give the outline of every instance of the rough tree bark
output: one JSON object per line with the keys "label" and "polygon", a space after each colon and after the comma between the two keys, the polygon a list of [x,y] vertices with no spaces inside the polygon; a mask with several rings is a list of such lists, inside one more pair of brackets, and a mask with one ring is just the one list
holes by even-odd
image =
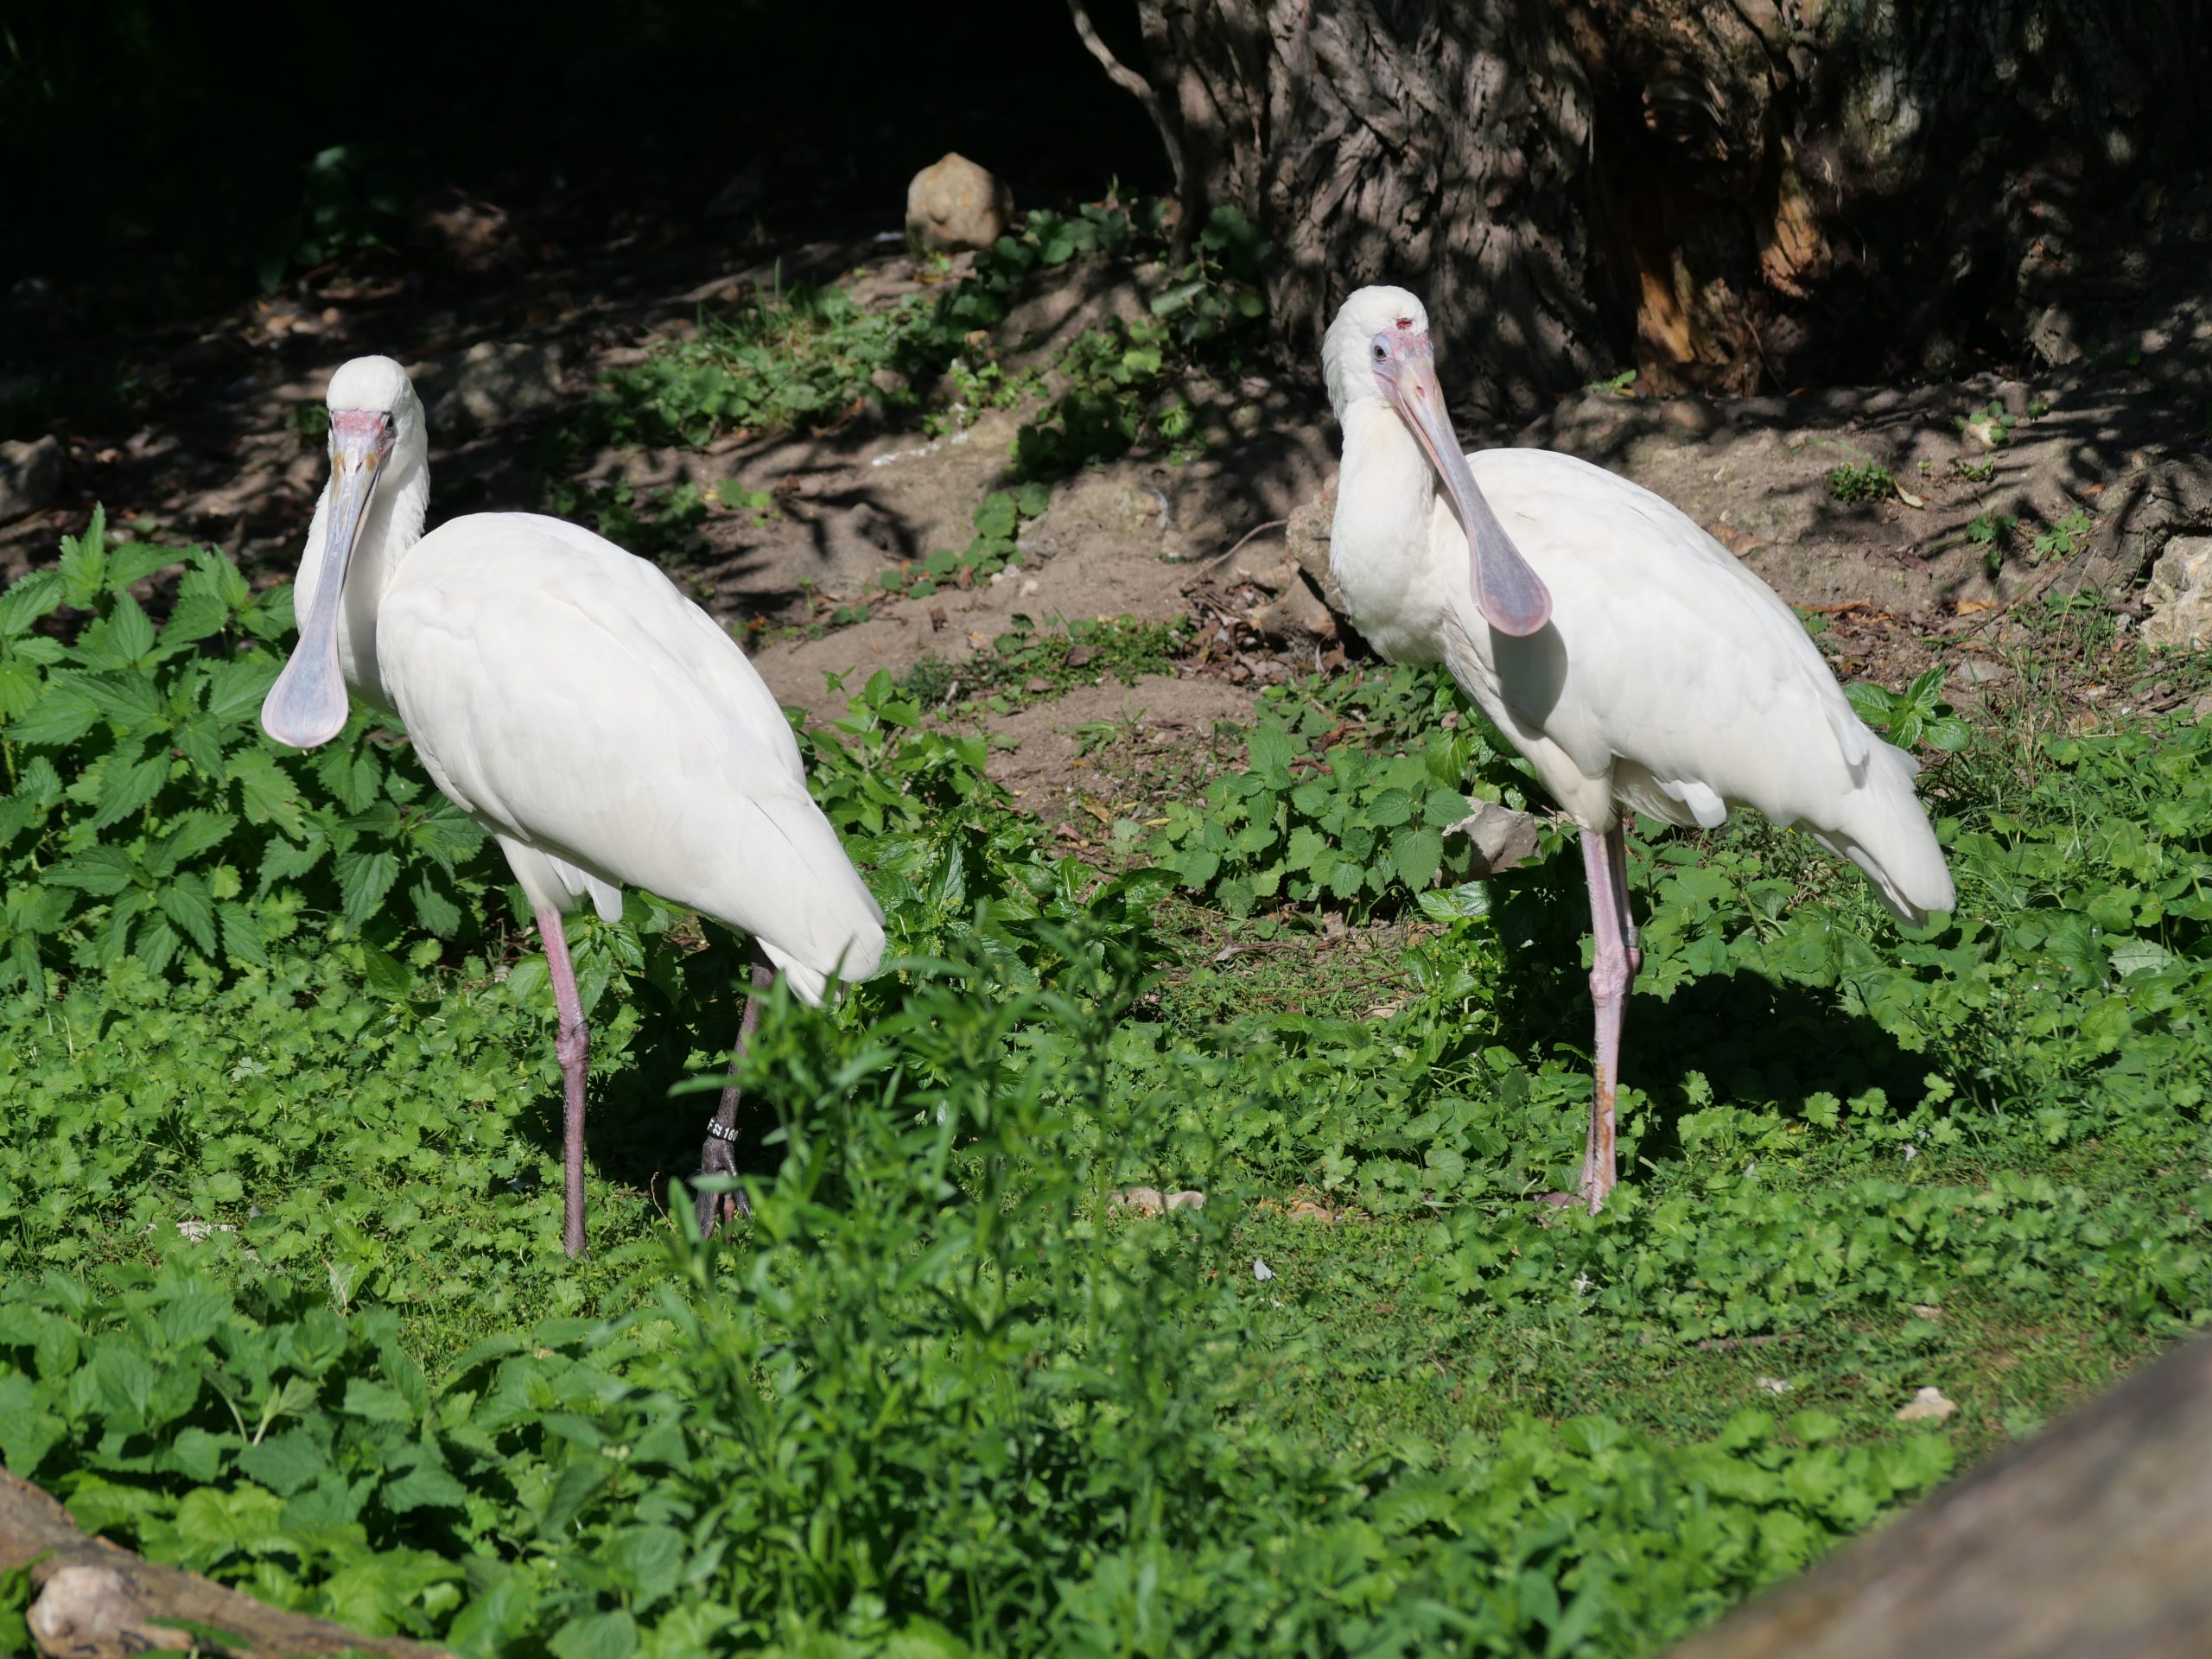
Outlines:
{"label": "rough tree bark", "polygon": [[2212,1338],[2199,1338],[2019,1449],[1807,1573],[1754,1600],[1669,1656],[1682,1659],[2079,1659],[2107,1655],[2135,1659],[2199,1659],[2212,1649]]}
{"label": "rough tree bark", "polygon": [[56,1659],[112,1659],[156,1650],[219,1652],[244,1659],[296,1659],[298,1656],[368,1655],[387,1659],[451,1659],[444,1649],[395,1638],[367,1637],[330,1622],[276,1609],[197,1575],[155,1564],[79,1531],[66,1509],[39,1487],[0,1470],[0,1572],[29,1568],[35,1593],[26,1620],[39,1652]]}
{"label": "rough tree bark", "polygon": [[[1424,293],[1458,377],[1478,403],[1505,414],[1631,361],[1655,387],[1740,391],[1945,366],[1977,349],[2033,346],[2055,361],[2095,341],[2070,298],[2086,289],[2093,305],[2143,276],[2131,263],[2157,221],[2162,191],[2202,166],[2212,132],[2212,8],[2197,0],[1135,0],[1151,85],[1179,142],[1187,215],[1234,204],[1274,242],[1271,300],[1285,353],[1310,358],[1330,311],[1353,286],[1395,278]],[[2212,225],[2171,227],[2172,237],[2212,258]]]}

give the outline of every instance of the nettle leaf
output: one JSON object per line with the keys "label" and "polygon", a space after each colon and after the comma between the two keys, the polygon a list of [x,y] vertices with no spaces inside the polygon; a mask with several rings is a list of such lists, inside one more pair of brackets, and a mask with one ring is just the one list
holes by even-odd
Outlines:
{"label": "nettle leaf", "polygon": [[151,973],[159,976],[164,972],[181,950],[183,941],[168,921],[156,919],[137,931],[129,954],[136,956]]}
{"label": "nettle leaf", "polygon": [[216,950],[214,902],[206,878],[194,872],[177,874],[160,887],[156,896],[162,913],[197,946],[202,955],[213,957]]}
{"label": "nettle leaf", "polygon": [[196,809],[177,816],[162,842],[163,849],[176,863],[189,861],[223,843],[235,829],[238,820],[230,814]]}
{"label": "nettle leaf", "polygon": [[86,529],[81,537],[63,537],[57,566],[68,604],[80,609],[89,609],[103,588],[106,565],[106,537],[104,506],[96,504]]}
{"label": "nettle leaf", "polygon": [[56,747],[74,742],[86,734],[100,718],[100,705],[86,683],[86,676],[67,671],[51,676],[37,702],[12,722],[7,734],[16,742],[40,747]]}
{"label": "nettle leaf", "polygon": [[1295,753],[1290,734],[1279,724],[1268,720],[1255,728],[1249,741],[1249,765],[1253,771],[1264,773],[1287,767]]}
{"label": "nettle leaf", "polygon": [[99,897],[111,897],[132,884],[137,875],[137,865],[123,849],[109,847],[94,847],[47,871],[48,882],[78,889]]}
{"label": "nettle leaf", "polygon": [[221,632],[228,624],[232,613],[231,607],[210,594],[181,595],[162,628],[161,639],[163,647],[175,647],[200,640]]}
{"label": "nettle leaf", "polygon": [[[193,556],[186,550],[140,542],[121,544],[109,550],[105,579],[107,585],[118,592],[159,570],[185,563]],[[124,594],[124,601],[136,604]]]}
{"label": "nettle leaf", "polygon": [[226,770],[219,727],[205,715],[192,718],[172,729],[170,741],[201,774],[213,778],[220,778]]}
{"label": "nettle leaf", "polygon": [[354,750],[335,743],[321,752],[314,763],[316,779],[353,813],[362,813],[377,802],[383,770],[365,747]]}
{"label": "nettle leaf", "polygon": [[1904,695],[1904,700],[1919,710],[1932,712],[1939,697],[1946,676],[1946,669],[1941,664],[1937,664],[1916,677],[1910,684]]}
{"label": "nettle leaf", "polygon": [[1890,723],[1892,705],[1896,699],[1881,686],[1859,682],[1845,689],[1846,698],[1863,719],[1880,729],[1886,729]]}
{"label": "nettle leaf", "polygon": [[313,870],[330,851],[330,842],[318,830],[310,826],[306,830],[304,842],[296,844],[281,837],[271,837],[265,849],[257,874],[258,885],[264,892],[272,883],[303,875]]}
{"label": "nettle leaf", "polygon": [[269,960],[266,938],[258,917],[244,904],[230,903],[219,906],[224,949],[227,956],[256,966],[267,966]]}
{"label": "nettle leaf", "polygon": [[119,596],[109,615],[90,626],[79,646],[79,658],[89,665],[107,668],[122,668],[137,664],[154,650],[156,637],[153,625],[138,602],[126,593]]}
{"label": "nettle leaf", "polygon": [[242,748],[230,756],[224,766],[229,779],[239,786],[239,804],[249,823],[274,825],[290,837],[298,838],[306,834],[298,794],[291,778],[283,771],[267,748]]}
{"label": "nettle leaf", "polygon": [[575,1618],[563,1625],[547,1644],[557,1659],[629,1659],[638,1647],[638,1630],[634,1617],[626,1610],[618,1610]]}
{"label": "nettle leaf", "polygon": [[217,663],[207,673],[207,712],[218,720],[232,724],[257,721],[258,710],[281,668],[268,658],[251,656]]}
{"label": "nettle leaf", "polygon": [[92,696],[101,715],[118,728],[127,730],[159,721],[162,712],[161,691],[153,678],[145,674],[108,673],[88,676],[82,683],[83,690]]}
{"label": "nettle leaf", "polygon": [[327,1455],[313,1434],[296,1427],[243,1449],[235,1459],[241,1471],[282,1497],[289,1497],[314,1483],[328,1464]]}
{"label": "nettle leaf", "polygon": [[49,569],[30,573],[0,592],[0,639],[9,639],[27,633],[35,623],[60,607],[64,598],[64,583],[59,570]]}
{"label": "nettle leaf", "polygon": [[1478,919],[1490,912],[1491,898],[1486,883],[1471,882],[1448,889],[1428,888],[1418,892],[1415,896],[1420,909],[1431,919],[1446,924],[1458,919]]}
{"label": "nettle leaf", "polygon": [[143,810],[155,798],[168,779],[169,761],[166,753],[157,753],[142,759],[127,760],[121,755],[111,756],[101,770],[98,808],[90,823],[95,830],[105,829]]}
{"label": "nettle leaf", "polygon": [[358,930],[376,910],[396,881],[400,869],[397,856],[388,850],[361,851],[351,849],[336,855],[335,864],[345,919],[349,929]]}
{"label": "nettle leaf", "polygon": [[1929,721],[1923,734],[1927,742],[1932,747],[1942,751],[1955,753],[1966,747],[1970,739],[1970,730],[1964,721],[1955,717],[1945,716]]}
{"label": "nettle leaf", "polygon": [[1406,823],[1413,815],[1413,800],[1405,790],[1395,786],[1383,789],[1365,804],[1365,817],[1375,827],[1384,829],[1395,828]]}
{"label": "nettle leaf", "polygon": [[418,878],[410,889],[410,895],[417,919],[427,931],[441,938],[450,938],[459,932],[462,920],[462,912],[459,906],[436,887],[426,874]]}
{"label": "nettle leaf", "polygon": [[357,1376],[348,1380],[341,1409],[348,1414],[375,1421],[412,1427],[421,1415],[399,1390],[386,1383]]}
{"label": "nettle leaf", "polygon": [[37,699],[45,683],[45,677],[35,664],[22,660],[0,660],[0,724],[4,724],[32,706]]}

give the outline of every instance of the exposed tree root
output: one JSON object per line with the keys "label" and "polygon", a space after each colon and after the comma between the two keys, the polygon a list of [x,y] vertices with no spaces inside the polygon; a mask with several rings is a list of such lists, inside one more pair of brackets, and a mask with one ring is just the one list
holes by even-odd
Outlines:
{"label": "exposed tree root", "polygon": [[29,1567],[35,1592],[27,1621],[39,1651],[51,1659],[114,1659],[157,1649],[234,1656],[236,1659],[291,1659],[296,1656],[371,1653],[395,1659],[446,1659],[443,1649],[410,1641],[365,1636],[330,1622],[278,1610],[191,1573],[156,1564],[80,1531],[63,1505],[36,1486],[0,1470],[0,1573]]}

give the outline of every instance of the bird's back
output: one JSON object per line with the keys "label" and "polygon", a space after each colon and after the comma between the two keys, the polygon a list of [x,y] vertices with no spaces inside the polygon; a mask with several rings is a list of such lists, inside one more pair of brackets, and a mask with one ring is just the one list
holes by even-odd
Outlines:
{"label": "bird's back", "polygon": [[1666,821],[1716,825],[1738,804],[1808,831],[1865,868],[1890,909],[1908,919],[1953,902],[1948,870],[1911,786],[1916,763],[1865,728],[1797,619],[1777,594],[1669,502],[1605,470],[1555,451],[1498,448],[1468,458],[1484,497],[1554,597],[1552,625],[1525,639],[1497,634],[1484,623],[1467,593],[1465,536],[1440,498],[1432,534],[1456,622],[1446,654],[1455,671],[1523,747],[1563,805],[1586,822],[1609,819],[1616,800]]}
{"label": "bird's back", "polygon": [[609,883],[639,886],[755,936],[810,996],[833,969],[850,980],[873,972],[884,949],[880,910],[807,789],[798,746],[774,698],[734,640],[653,566],[563,520],[531,515],[485,513],[452,520],[416,543],[394,573],[378,613],[378,650],[385,686],[439,787],[498,834]]}

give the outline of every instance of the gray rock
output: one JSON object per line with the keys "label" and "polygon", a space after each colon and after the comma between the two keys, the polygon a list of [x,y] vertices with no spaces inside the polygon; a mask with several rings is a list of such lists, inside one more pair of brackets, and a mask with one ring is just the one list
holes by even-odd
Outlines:
{"label": "gray rock", "polygon": [[990,246],[1012,226],[1014,204],[1009,188],[984,168],[956,153],[948,153],[939,162],[917,174],[910,183],[907,198],[906,232],[910,244],[918,250],[950,252]]}
{"label": "gray rock", "polygon": [[1536,823],[1530,815],[1491,802],[1478,802],[1470,816],[1446,830],[1446,835],[1465,833],[1475,855],[1474,878],[1480,880],[1497,875],[1535,858],[1539,848]]}
{"label": "gray rock", "polygon": [[2154,567],[2144,596],[2149,612],[2140,629],[2145,644],[2158,648],[2199,649],[2212,645],[2212,537],[2177,537],[2169,541]]}
{"label": "gray rock", "polygon": [[9,522],[50,505],[60,496],[66,467],[66,454],[59,438],[50,434],[35,442],[0,442],[0,522]]}
{"label": "gray rock", "polygon": [[444,359],[430,374],[418,377],[417,388],[435,398],[430,416],[434,433],[456,435],[500,425],[520,417],[548,412],[561,403],[559,369],[556,360],[542,348],[518,343],[486,341],[472,346],[456,359]]}
{"label": "gray rock", "polygon": [[1292,510],[1284,531],[1288,552],[1332,613],[1339,619],[1349,620],[1349,613],[1330,565],[1329,545],[1335,509],[1334,493],[1338,481],[1332,474],[1319,494]]}

